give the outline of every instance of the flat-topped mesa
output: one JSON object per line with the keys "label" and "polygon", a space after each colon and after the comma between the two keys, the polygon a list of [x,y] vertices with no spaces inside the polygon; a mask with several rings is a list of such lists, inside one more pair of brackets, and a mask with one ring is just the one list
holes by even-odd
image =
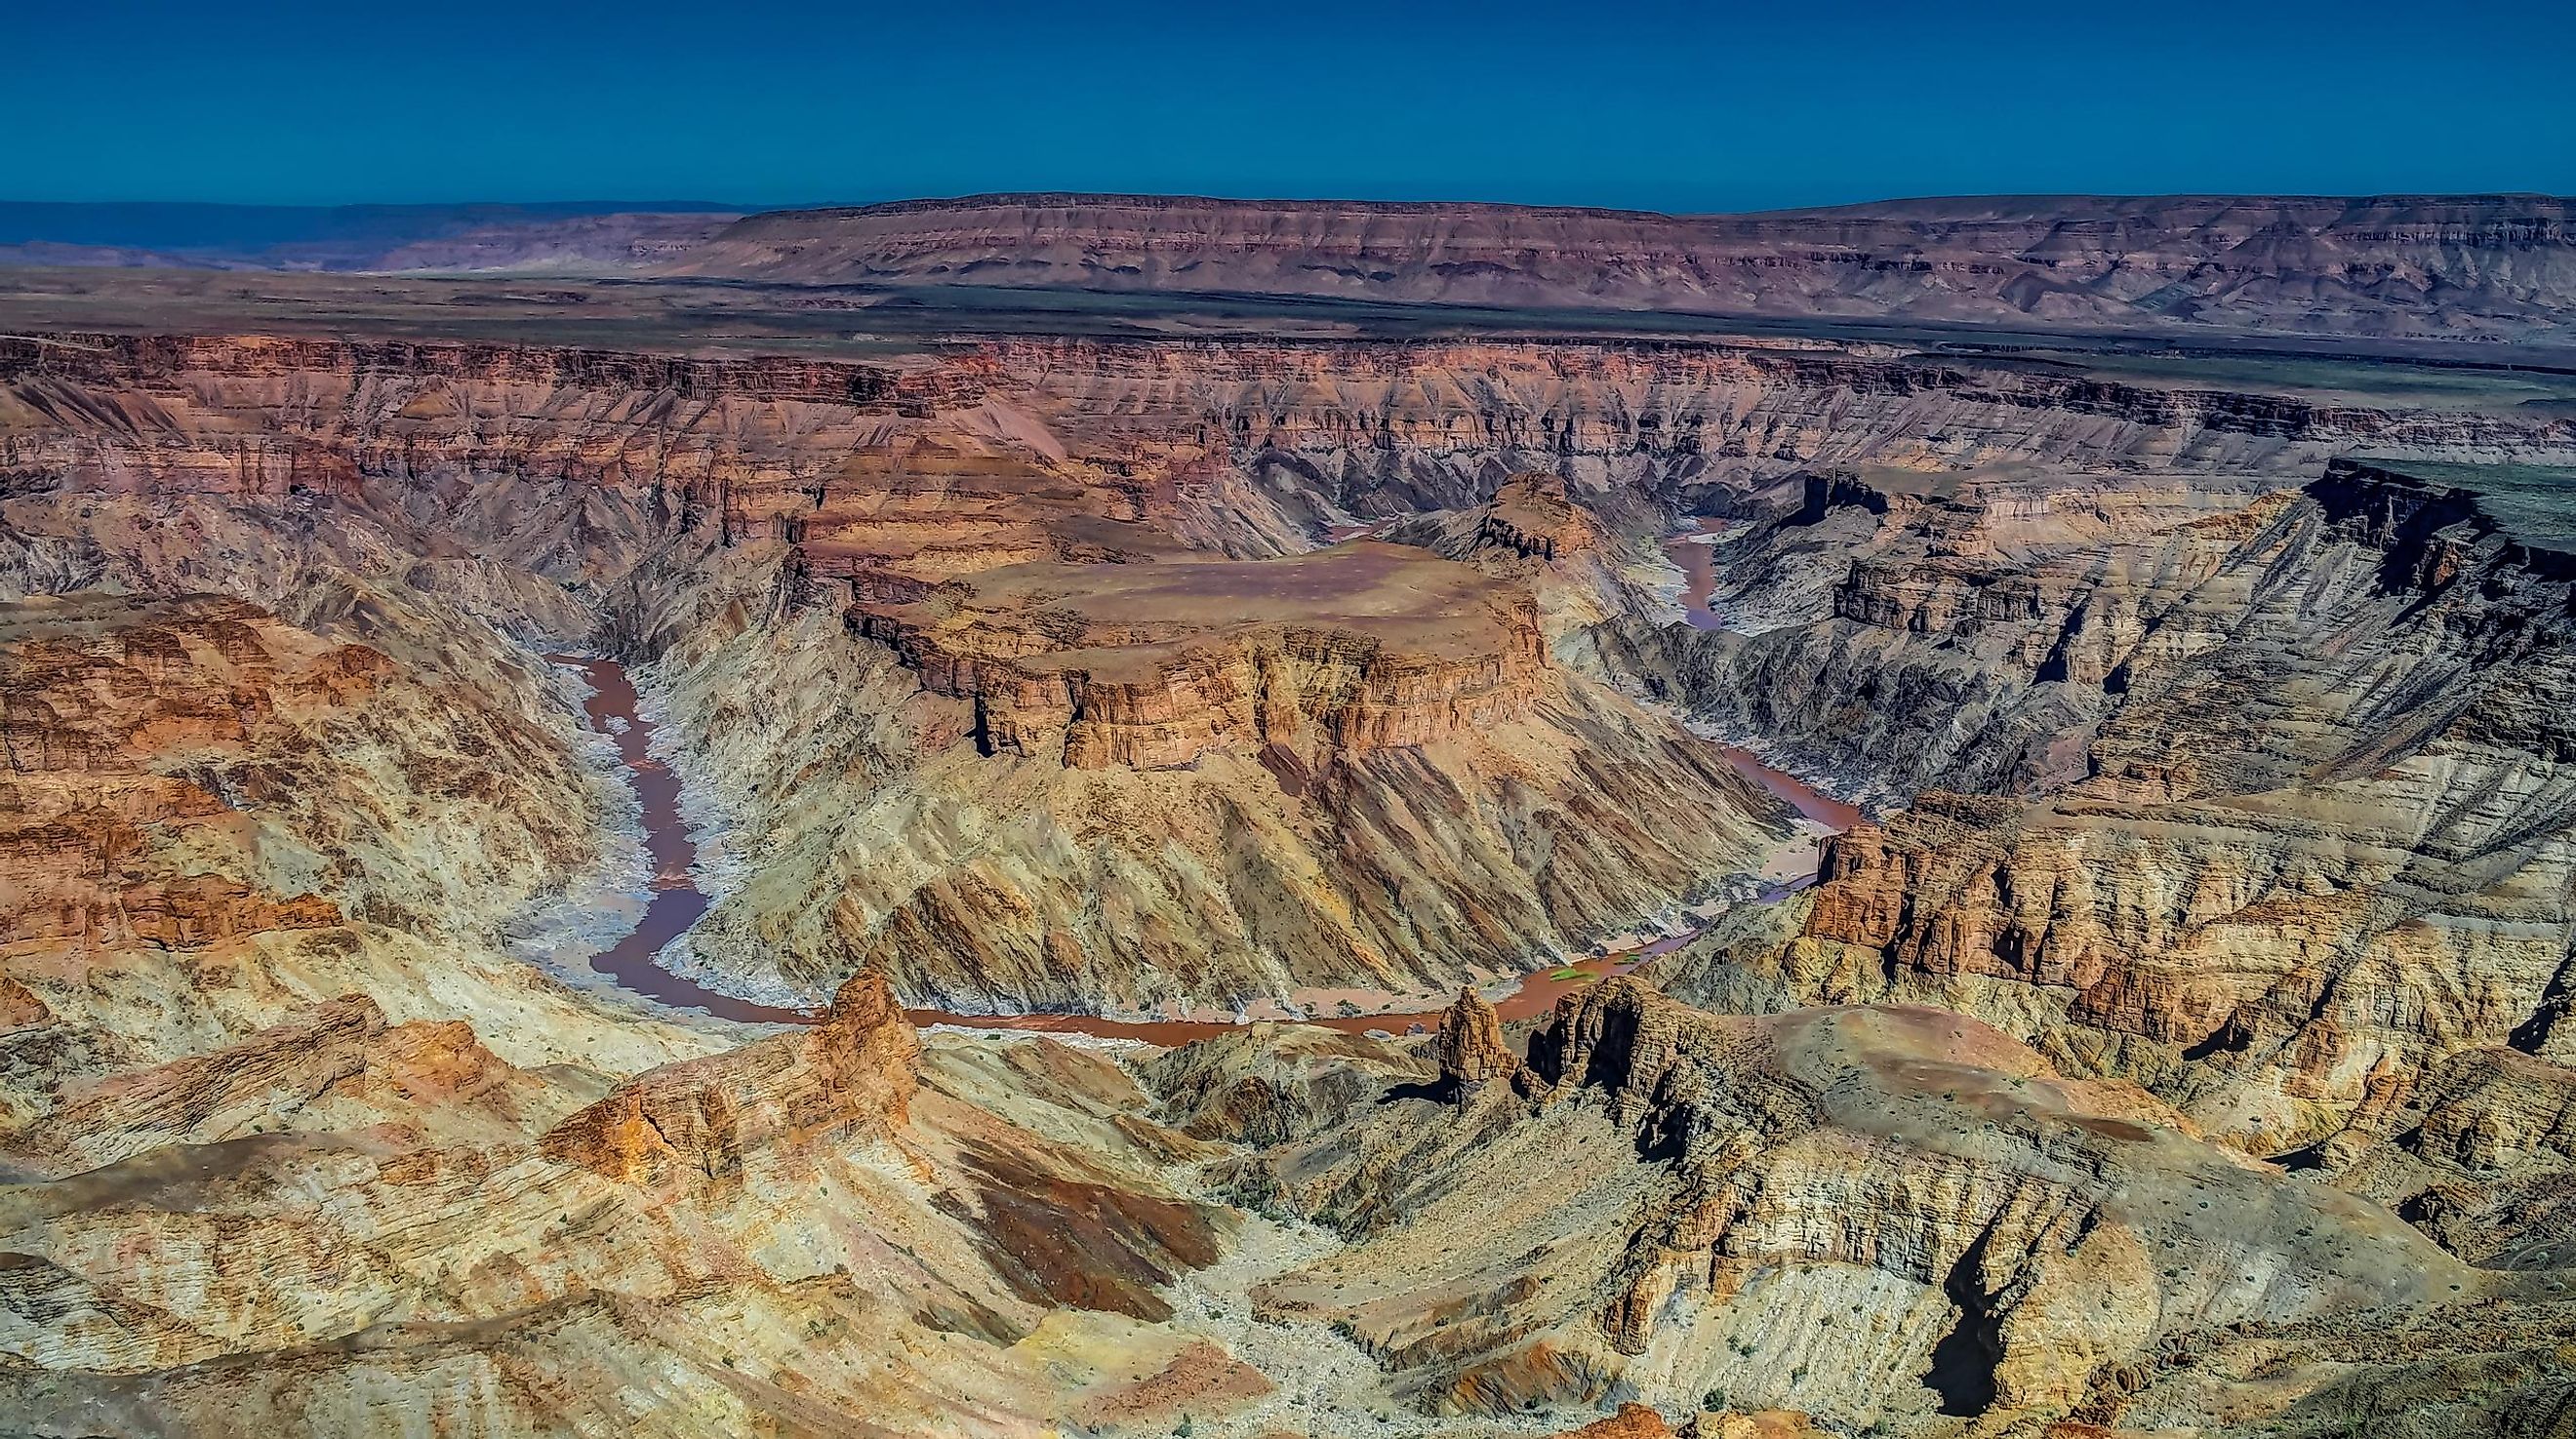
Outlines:
{"label": "flat-topped mesa", "polygon": [[1398,302],[1730,313],[1838,314],[2103,326],[2184,324],[2365,334],[2452,332],[2503,336],[2557,333],[2565,324],[2569,203],[2532,195],[2340,198],[2240,196],[1974,198],[1922,200],[1763,214],[1695,216],[1492,204],[1240,200],[1064,193],[991,195],[752,215],[684,251],[663,272],[795,284],[929,285],[983,282],[1006,267],[1013,286],[1330,297]]}
{"label": "flat-topped mesa", "polygon": [[1521,557],[1552,561],[1573,556],[1596,545],[1600,536],[1590,516],[1572,502],[1561,476],[1535,473],[1516,476],[1499,487],[1483,512],[1473,546],[1479,549],[1507,550]]}
{"label": "flat-topped mesa", "polygon": [[1422,744],[1528,716],[1548,671],[1535,601],[1528,592],[1407,547],[1362,543],[1281,559],[1246,561],[1187,555],[1129,564],[1024,564],[993,569],[943,584],[908,601],[858,601],[848,613],[853,630],[891,646],[932,692],[973,702],[977,743],[987,754],[1056,755],[1067,768],[1174,768],[1217,749],[1344,755]]}

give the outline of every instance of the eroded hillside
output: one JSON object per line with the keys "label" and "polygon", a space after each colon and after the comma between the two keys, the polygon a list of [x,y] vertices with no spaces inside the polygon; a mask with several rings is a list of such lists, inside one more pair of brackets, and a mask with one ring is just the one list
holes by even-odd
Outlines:
{"label": "eroded hillside", "polygon": [[[2551,1433],[2571,1412],[2566,694],[2570,548],[2551,523],[2576,427],[2556,405],[2403,399],[2398,386],[2192,383],[1808,343],[994,339],[810,359],[480,342],[60,333],[0,341],[0,693],[4,700],[0,1402],[30,1432],[1171,1434],[1834,1433],[2368,1432]],[[694,843],[689,873],[662,873],[616,747],[586,724],[568,652],[622,662]],[[804,1022],[750,1024],[655,1002],[586,963],[675,885],[707,906],[658,961]],[[913,1024],[955,1018],[1121,1016],[1114,1040]],[[1744,744],[1872,813],[1840,807],[1708,739]]]}

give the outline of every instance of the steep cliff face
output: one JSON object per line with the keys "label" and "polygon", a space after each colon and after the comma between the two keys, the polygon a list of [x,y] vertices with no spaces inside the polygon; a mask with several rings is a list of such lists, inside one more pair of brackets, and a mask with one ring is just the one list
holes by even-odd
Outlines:
{"label": "steep cliff face", "polygon": [[2345,1188],[2393,1206],[2450,1250],[2488,1267],[2541,1270],[2557,1267],[2576,1238],[2576,1070],[2501,1046],[2458,1051],[2434,1066],[2415,1083],[2379,1085],[2351,1125],[2301,1158]]}
{"label": "steep cliff face", "polygon": [[[719,917],[709,944],[729,968],[782,938],[795,976],[815,984],[931,935],[942,996],[1043,996],[1052,1004],[1117,992],[1149,954],[1210,999],[1352,983],[1405,988],[1536,955],[1669,908],[1740,866],[1750,830],[1684,818],[1730,805],[1668,732],[1537,653],[1604,669],[1816,768],[1900,796],[1927,784],[2021,792],[2064,786],[2118,745],[2151,746],[2104,729],[2156,675],[2225,642],[2235,594],[2278,594],[2310,541],[2264,499],[2344,443],[2498,455],[2555,453],[2565,419],[2471,407],[2401,410],[1945,363],[1705,346],[1002,343],[929,361],[700,360],[510,345],[87,337],[9,342],[7,566],[16,587],[233,588],[303,627],[360,640],[402,662],[473,651],[476,625],[676,657],[668,692],[681,741],[787,867],[764,899],[825,914]],[[1106,806],[1191,838],[1139,864],[1078,823],[992,847],[822,840],[876,833],[924,796],[983,783],[965,759],[1044,760],[1021,799],[1050,814]],[[1676,508],[1705,502],[1758,515],[1717,557],[1750,636],[1591,625],[1648,607],[1636,543]],[[1288,612],[1419,587],[1384,550],[1359,544],[1292,561],[1356,515],[1393,516],[1388,532],[1539,597],[1479,600],[1442,578],[1393,611],[1298,624]],[[865,737],[866,824],[777,826],[779,773],[803,770],[824,734]],[[1067,946],[1035,875],[1081,873],[1133,897],[1139,914],[1190,913],[1171,939]],[[833,685],[807,660],[788,698],[754,659],[812,611],[842,608],[929,693],[908,701],[865,648],[846,652]],[[1767,520],[1750,488],[1852,464]],[[2136,754],[2123,796],[2190,791]],[[2355,572],[2299,581],[2309,606],[2344,606]],[[1562,752],[1567,735],[1632,756],[1585,773]],[[1439,804],[1393,794],[1428,746]],[[1178,961],[1181,935],[1212,936],[1220,961]],[[1277,874],[1309,901],[1246,903]],[[755,709],[804,727],[718,731]],[[885,879],[853,883],[852,865],[901,852]],[[1429,902],[1366,900],[1388,875]],[[1409,832],[1461,835],[1426,862]],[[2425,549],[2428,582],[2470,553]],[[1388,956],[1427,949],[1440,957],[1418,975]],[[690,694],[689,674],[723,677],[726,695]],[[1420,638],[1464,615],[1458,646]],[[2374,543],[2341,519],[2331,545]]]}
{"label": "steep cliff face", "polygon": [[[1452,624],[1410,584],[1384,623],[1295,627],[1258,642],[1205,606],[1197,626],[1160,618],[1130,634],[1137,647],[1082,645],[1103,612],[1054,634],[1022,611],[1002,630],[969,601],[947,618],[949,638],[1006,652],[1028,641],[1052,647],[965,673],[918,633],[900,649],[854,634],[821,609],[676,648],[653,673],[676,729],[708,738],[688,772],[724,809],[727,849],[745,877],[689,938],[696,959],[731,974],[827,985],[854,966],[881,966],[906,994],[953,1010],[1237,1004],[1268,998],[1327,1008],[1340,990],[1411,996],[1479,974],[1518,971],[1715,893],[1787,836],[1786,817],[1708,746],[1596,685],[1542,661],[1525,599],[1489,608],[1500,592],[1469,571],[1404,550],[1257,564],[1424,576],[1468,605]],[[992,571],[1005,588],[1057,574]],[[1153,578],[1115,575],[1084,584],[1152,584]],[[1149,572],[1158,562],[1097,568]]]}
{"label": "steep cliff face", "polygon": [[2576,276],[2576,250],[2565,201],[2533,196],[2339,200],[2253,197],[1927,201],[1760,215],[1699,217],[1503,205],[1268,202],[1058,194],[991,196],[749,216],[680,258],[668,272],[811,283],[998,284],[1368,298],[1483,305],[1675,309],[1731,313],[1870,315],[2102,325],[2193,324],[2354,334],[2558,334]]}
{"label": "steep cliff face", "polygon": [[1514,1079],[1520,1073],[1521,1061],[1506,1045],[1495,1009],[1472,991],[1463,989],[1457,1001],[1445,1012],[1433,1046],[1433,1057],[1445,1082],[1459,1090],[1492,1080]]}
{"label": "steep cliff face", "polygon": [[[149,603],[96,594],[12,604],[0,626],[0,703],[5,703],[7,845],[13,857],[0,936],[72,949],[195,948],[268,930],[331,927],[347,916],[437,931],[485,929],[592,851],[580,764],[533,714],[531,695],[493,694],[490,704],[454,705],[378,649],[322,639],[239,601],[206,598]],[[570,797],[575,813],[549,812]]]}
{"label": "steep cliff face", "polygon": [[[1228,1168],[1235,1186],[1343,1229],[1352,1247],[1271,1283],[1260,1296],[1273,1314],[1334,1320],[1359,1337],[1427,1406],[1475,1414],[1631,1392],[1662,1412],[1796,1408],[1839,1426],[1927,1432],[1979,1415],[1989,1430],[2068,1419],[2111,1427],[2142,1402],[2179,1424],[2251,1401],[2268,1411],[2341,1378],[2317,1372],[2257,1401],[2243,1374],[2203,1375],[2193,1365],[2213,1342],[2255,1345],[2282,1359],[2392,1328],[2418,1346],[2451,1317],[2511,1307],[2539,1335],[2568,1322],[2540,1279],[2478,1272],[2442,1253],[2395,1214],[2208,1144],[2170,1110],[2131,1085],[2062,1079],[2036,1053],[1977,1021],[1930,1008],[1828,1008],[1754,1019],[1702,1014],[1621,977],[1564,999],[1531,1040],[1527,1067],[1488,1065],[1472,1006],[1451,1014],[1453,1079],[1518,1077],[1446,1090],[1400,1084],[1343,1126],[1286,1129]],[[2478,1398],[2557,1392],[2550,1374],[2502,1344]]]}
{"label": "steep cliff face", "polygon": [[1927,475],[1968,473],[2016,462],[2087,477],[2295,475],[2307,479],[2333,455],[2352,448],[2490,458],[2560,452],[2576,444],[2576,422],[2541,407],[2450,405],[2435,408],[2322,383],[2229,390],[2183,380],[2128,380],[2049,367],[1804,349],[1680,343],[1109,343],[1012,341],[988,348],[998,366],[1033,387],[1031,403],[1071,447],[1105,455],[1185,441],[1215,465],[1171,471],[1178,496],[1222,512],[1189,523],[1239,526],[1280,508],[1310,524],[1479,505],[1516,473],[1558,473],[1584,504],[1624,531],[1675,506],[1789,475],[1865,464]]}
{"label": "steep cliff face", "polygon": [[[972,404],[982,380],[972,363],[914,369],[795,359],[690,359],[622,352],[474,344],[66,335],[0,344],[0,378],[10,398],[0,414],[0,467],[24,477],[14,492],[113,507],[142,498],[154,509],[229,511],[237,519],[309,528],[325,552],[361,525],[416,571],[485,562],[552,581],[591,585],[629,569],[649,546],[702,526],[721,541],[770,533],[821,473],[885,435],[906,410],[925,415],[932,404]],[[236,586],[260,582],[210,565],[205,573]],[[107,537],[95,522],[82,537]]]}
{"label": "steep cliff face", "polygon": [[[1168,541],[1238,556],[1296,553],[1347,519],[1482,506],[1516,473],[1548,472],[1619,534],[1652,533],[1682,503],[1837,464],[1954,471],[2018,461],[2083,472],[2296,473],[2351,445],[2503,458],[2576,446],[2576,421],[2506,408],[2408,409],[2293,395],[2193,390],[2016,369],[1727,346],[1011,343],[887,362],[672,357],[611,351],[452,343],[67,335],[0,342],[0,452],[20,589],[57,588],[133,571],[218,589],[255,585],[273,608],[322,552],[355,571],[468,596],[520,631],[581,624],[577,603],[674,540],[793,544],[798,583],[890,594],[997,564],[1114,558]],[[165,553],[145,514],[203,528],[220,554]],[[247,572],[222,560],[252,551],[270,562]]]}
{"label": "steep cliff face", "polygon": [[2247,537],[2279,512],[2292,477],[2265,473],[2122,475],[2013,464],[1963,474],[1911,475],[1889,469],[1808,476],[1793,508],[1782,504],[1709,547],[1715,582],[1707,603],[1723,627],[1707,631],[1625,625],[1601,643],[1605,666],[1647,692],[1667,696],[1718,729],[1753,738],[1803,772],[1833,777],[1848,790],[1896,802],[1925,787],[2022,792],[2065,785],[2087,772],[2086,744],[2125,699],[2132,656],[2189,656],[2211,637],[2173,622],[2201,606],[2222,610],[2240,579],[2219,573]]}
{"label": "steep cliff face", "polygon": [[1177,768],[1219,748],[1280,751],[1282,762],[1307,769],[1369,752],[1455,740],[1477,729],[1527,720],[1546,680],[1534,603],[1529,595],[1399,547],[1355,544],[1288,559],[1244,562],[1178,557],[1112,565],[1035,565],[988,570],[899,605],[859,603],[849,617],[860,635],[889,644],[929,691],[973,704],[978,745],[989,753],[1057,756],[1070,768]]}
{"label": "steep cliff face", "polygon": [[[1750,1003],[1913,996],[1991,1017],[2066,1062],[2147,1079],[2236,1144],[2275,1154],[2319,1141],[2460,1050],[2507,1045],[2562,1062],[2570,815],[2556,779],[2569,670],[2567,564],[2487,511],[2488,497],[2366,467],[2342,466],[2305,488],[2168,534],[2153,568],[2131,565],[2118,603],[2045,598],[2033,605],[1929,608],[1921,586],[1904,634],[1967,636],[1995,666],[2029,665],[2005,712],[2028,726],[2076,726],[2041,755],[2003,726],[1965,741],[1955,772],[2029,785],[2042,798],[1921,793],[1906,812],[1833,840],[1800,936],[1766,960],[1735,948],[1687,962],[1690,992]],[[1836,599],[1838,617],[1808,643],[1867,645],[1889,616]]]}
{"label": "steep cliff face", "polygon": [[[1261,348],[1206,356],[1221,378],[1152,379],[1169,359],[1096,346],[1011,348],[900,365],[673,359],[590,351],[424,343],[68,337],[11,349],[5,445],[25,483],[9,510],[21,588],[225,586],[307,627],[353,636],[407,664],[484,653],[477,628],[705,661],[740,639],[721,695],[670,694],[681,738],[754,832],[771,832],[778,774],[807,768],[838,732],[871,736],[867,799],[839,823],[806,818],[763,847],[785,866],[713,923],[704,949],[738,973],[775,946],[796,983],[824,986],[877,957],[911,994],[970,1005],[1219,1002],[1343,986],[1408,991],[1537,960],[1712,894],[1729,874],[1758,867],[1769,808],[1670,726],[1547,664],[1524,572],[1486,580],[1408,549],[1349,546],[1299,559],[1338,502],[1311,484],[1264,499],[1222,407],[1315,357]],[[953,791],[1004,796],[976,759],[1022,760],[1017,801],[1068,823],[1027,832],[975,803],[959,819],[970,845],[928,844],[909,807]],[[761,647],[844,605],[865,644],[829,681],[806,657],[771,668]],[[802,731],[731,730],[717,717],[788,682]],[[1058,887],[1107,894],[1165,922],[1137,932]],[[1101,814],[1128,815],[1178,845],[1104,842]],[[879,656],[899,658],[934,704],[904,701]],[[1549,543],[1535,512],[1493,544]]]}

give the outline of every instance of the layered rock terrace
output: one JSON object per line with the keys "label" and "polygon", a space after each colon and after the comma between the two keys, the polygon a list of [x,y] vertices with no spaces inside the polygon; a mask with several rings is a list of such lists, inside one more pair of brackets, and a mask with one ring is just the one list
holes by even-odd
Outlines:
{"label": "layered rock terrace", "polygon": [[1355,754],[1432,742],[1525,718],[1541,692],[1546,663],[1531,596],[1415,550],[1363,541],[1282,560],[1241,561],[1175,556],[1116,565],[1024,565],[981,571],[900,605],[860,603],[850,613],[859,634],[891,644],[931,691],[973,702],[977,742],[989,752],[1060,754],[1070,767],[1170,768],[1222,745]]}

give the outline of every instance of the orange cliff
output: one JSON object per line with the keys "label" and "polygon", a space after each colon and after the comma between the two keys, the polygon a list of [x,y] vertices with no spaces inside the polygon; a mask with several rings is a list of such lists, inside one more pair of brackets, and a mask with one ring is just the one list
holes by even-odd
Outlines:
{"label": "orange cliff", "polygon": [[263,774],[255,768],[224,773],[220,759],[286,735],[285,711],[348,702],[373,690],[389,661],[374,651],[287,634],[248,604],[208,598],[159,604],[137,616],[116,599],[30,600],[0,635],[0,727],[11,769],[0,785],[1,942],[35,941],[187,948],[258,931],[328,927],[342,921],[338,906],[315,895],[282,896],[223,873],[187,872],[184,861],[163,853],[192,827],[226,825],[239,799],[256,800]]}
{"label": "orange cliff", "polygon": [[1502,551],[1519,558],[1559,561],[1599,548],[1602,540],[1597,523],[1570,495],[1564,478],[1551,474],[1531,473],[1515,476],[1498,487],[1491,501],[1481,509],[1469,552]]}
{"label": "orange cliff", "polygon": [[347,503],[423,528],[432,550],[536,562],[554,579],[618,574],[632,547],[677,533],[788,546],[796,585],[847,585],[855,598],[1006,564],[1127,558],[1175,544],[1247,557],[1300,551],[1338,515],[1469,508],[1499,499],[1486,544],[1555,560],[1565,553],[1549,495],[1493,495],[1491,474],[1459,457],[1508,450],[1753,474],[1871,459],[1936,459],[1948,432],[2011,432],[2065,464],[2130,464],[2221,444],[2255,468],[2360,445],[2517,446],[2535,433],[2532,421],[2358,408],[2266,395],[2151,389],[2077,377],[1727,346],[1579,343],[1121,343],[1020,340],[870,362],[778,357],[696,357],[488,343],[64,334],[0,339],[0,488],[17,495],[198,495],[270,505]]}
{"label": "orange cliff", "polygon": [[1182,767],[1215,748],[1349,754],[1428,743],[1527,717],[1542,688],[1548,665],[1532,596],[1420,551],[1365,542],[1283,559],[1248,562],[1185,555],[1127,564],[1009,566],[947,583],[906,602],[858,602],[848,614],[857,633],[889,644],[932,692],[974,702],[978,743],[989,753],[1056,754],[1072,769]]}
{"label": "orange cliff", "polygon": [[[976,405],[995,376],[991,362],[972,355],[893,365],[778,357],[710,358],[490,343],[69,334],[0,338],[0,393],[15,403],[0,411],[0,470],[20,493],[203,495],[268,504],[321,499],[365,505],[374,486],[438,484],[448,523],[477,521],[469,495],[503,480],[617,491],[649,526],[705,527],[729,541],[782,536],[788,514],[812,510],[840,460],[886,444],[940,409]],[[589,516],[592,525],[632,523],[604,513]]]}

